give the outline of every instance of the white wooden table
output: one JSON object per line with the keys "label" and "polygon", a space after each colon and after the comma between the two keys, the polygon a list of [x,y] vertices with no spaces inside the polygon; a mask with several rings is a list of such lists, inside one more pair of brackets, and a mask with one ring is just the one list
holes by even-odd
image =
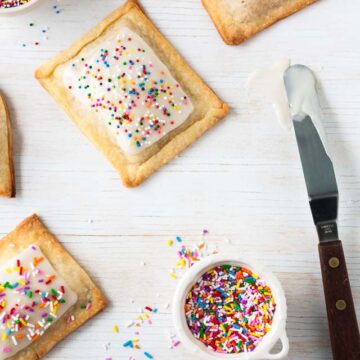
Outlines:
{"label": "white wooden table", "polygon": [[[0,199],[0,234],[7,234],[25,217],[36,212],[105,291],[112,303],[106,311],[60,344],[45,358],[57,360],[101,360],[108,356],[123,360],[132,354],[137,360],[145,358],[141,352],[127,351],[122,346],[123,341],[131,337],[132,331],[124,329],[124,324],[136,316],[138,308],[145,305],[157,306],[159,310],[151,327],[142,327],[142,347],[160,360],[180,359],[194,360],[182,346],[169,351],[168,334],[173,331],[170,309],[163,308],[171,299],[177,282],[167,276],[176,259],[176,248],[167,248],[166,240],[180,234],[187,245],[198,241],[203,228],[209,229],[208,243],[217,244],[220,251],[230,249],[245,257],[251,256],[269,266],[279,277],[286,291],[289,309],[287,325],[291,348],[288,359],[330,359],[329,341],[317,250],[317,238],[307,201],[307,196],[294,136],[286,133],[278,126],[271,109],[249,104],[245,98],[244,83],[252,70],[285,56],[310,66],[316,71],[321,83],[321,103],[325,116],[325,126],[336,169],[341,197],[339,225],[345,248],[357,311],[360,316],[360,37],[358,22],[360,2],[347,0],[322,1],[271,28],[240,47],[227,47],[220,39],[199,0],[144,0],[143,5],[153,21],[190,63],[232,108],[231,116],[137,189],[129,190],[122,186],[116,172],[34,80],[33,72],[38,65],[66,47],[119,5],[122,1],[69,0],[55,1],[47,0],[34,12],[20,17],[0,18],[0,87],[7,95],[14,125],[17,196],[15,200]],[[49,25],[48,40],[43,40],[42,30]],[[113,324],[121,326],[119,335],[112,331]],[[102,344],[112,342],[107,354]],[[58,5],[62,13],[56,14],[52,5]]]}

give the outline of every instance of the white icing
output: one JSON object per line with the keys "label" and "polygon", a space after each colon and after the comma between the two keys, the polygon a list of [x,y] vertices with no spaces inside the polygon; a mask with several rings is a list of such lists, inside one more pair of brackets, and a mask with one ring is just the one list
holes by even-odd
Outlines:
{"label": "white icing", "polygon": [[291,119],[283,77],[285,72],[290,65],[290,59],[283,59],[267,67],[254,71],[249,77],[246,86],[248,98],[261,103],[270,103],[272,104],[278,119],[283,128],[290,129],[291,127]]}
{"label": "white icing", "polygon": [[[326,151],[329,155],[326,136],[323,126],[320,107],[316,90],[316,81],[313,73],[302,66],[290,66],[290,59],[284,59],[262,69],[256,71],[251,74],[247,82],[246,88],[249,99],[273,104],[277,117],[283,128],[292,129],[292,120],[301,121],[309,114],[319,135]],[[285,86],[284,79],[284,75],[289,73],[291,68],[291,99],[288,99],[288,95]]]}
{"label": "white icing", "polygon": [[[0,360],[6,359],[13,356],[20,351],[24,349],[35,340],[37,335],[42,336],[48,328],[58,320],[69,308],[75,304],[77,300],[77,296],[53,268],[41,251],[37,246],[31,246],[20,254],[3,265],[0,269]],[[43,259],[39,263],[34,265],[34,258]],[[55,278],[48,284],[45,283],[50,281],[50,275],[55,275]],[[60,290],[63,285],[65,293]],[[17,261],[21,262],[19,268]],[[9,284],[14,289],[8,288]],[[22,319],[21,325],[17,324]],[[50,291],[55,290],[55,294]],[[65,300],[65,304],[60,302]]]}
{"label": "white icing", "polygon": [[[63,70],[62,77],[65,85],[79,101],[89,109],[110,132],[122,150],[127,154],[138,154],[162,138],[168,133],[181,125],[189,116],[193,110],[193,105],[188,97],[166,67],[143,39],[126,27],[121,26],[118,30],[117,36],[104,35],[104,39],[97,41],[96,46],[86,47],[72,62],[67,64]],[[155,87],[160,91],[154,91]]]}
{"label": "white icing", "polygon": [[302,121],[308,116],[310,117],[319,135],[327,153],[329,156],[329,150],[328,150],[326,134],[322,122],[322,116],[318,99],[318,95],[316,89],[316,80],[312,71],[308,68],[304,66],[296,65],[289,67],[285,73],[287,88],[287,95],[290,107],[291,116],[296,121]]}

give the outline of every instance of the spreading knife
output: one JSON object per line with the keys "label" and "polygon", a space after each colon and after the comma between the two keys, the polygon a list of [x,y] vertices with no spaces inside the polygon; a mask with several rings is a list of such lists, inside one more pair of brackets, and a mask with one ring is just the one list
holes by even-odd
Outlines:
{"label": "spreading knife", "polygon": [[313,72],[304,65],[295,65],[288,68],[284,75],[285,86],[293,122],[309,199],[310,207],[319,238],[319,251],[323,283],[332,350],[334,360],[360,360],[360,335],[342,244],[339,239],[337,225],[338,203],[338,189],[334,169],[317,116],[317,107],[319,103],[316,90],[316,81]]}

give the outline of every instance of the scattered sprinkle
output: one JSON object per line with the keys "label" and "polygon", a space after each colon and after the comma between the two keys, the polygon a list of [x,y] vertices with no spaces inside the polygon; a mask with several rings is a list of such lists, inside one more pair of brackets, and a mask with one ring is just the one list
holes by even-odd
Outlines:
{"label": "scattered sprinkle", "polygon": [[[190,247],[184,246],[186,245],[181,245],[177,252],[178,258],[175,264],[176,270],[172,269],[169,272],[169,277],[172,279],[177,279],[179,274],[192,266],[203,258],[209,255],[217,253],[215,249],[211,250],[207,245],[203,239],[200,242]],[[176,239],[179,238],[181,243],[182,242],[181,238],[177,235]]]}
{"label": "scattered sprinkle", "polygon": [[133,348],[133,342],[130,340],[129,340],[123,343],[124,348],[125,347],[129,347]]}
{"label": "scattered sprinkle", "polygon": [[61,11],[58,5],[53,5],[52,7],[54,11],[55,14],[60,14]]}
{"label": "scattered sprinkle", "polygon": [[147,358],[152,359],[154,358],[153,355],[152,355],[149,353],[145,351],[144,354]]}
{"label": "scattered sprinkle", "polygon": [[115,325],[113,326],[113,330],[115,333],[119,333],[119,329],[117,325]]}
{"label": "scattered sprinkle", "polygon": [[133,326],[134,325],[134,321],[132,321],[128,322],[125,326],[127,328],[129,328]]}
{"label": "scattered sprinkle", "polygon": [[136,317],[136,319],[130,322],[125,325],[126,328],[135,327],[136,329],[134,332],[135,338],[128,339],[128,340],[123,343],[123,347],[130,348],[136,350],[142,349],[141,348],[141,346],[140,341],[138,337],[140,333],[139,329],[145,324],[152,325],[152,321],[151,318],[152,314],[156,314],[158,310],[157,308],[146,305],[144,308],[139,309],[138,314]]}
{"label": "scattered sprinkle", "polygon": [[177,279],[177,278],[176,274],[175,274],[171,272],[169,274],[170,278],[175,279],[173,280]]}

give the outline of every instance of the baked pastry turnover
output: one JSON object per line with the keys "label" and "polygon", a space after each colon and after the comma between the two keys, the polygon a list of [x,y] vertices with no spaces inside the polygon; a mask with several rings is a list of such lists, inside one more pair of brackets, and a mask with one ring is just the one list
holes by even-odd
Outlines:
{"label": "baked pastry turnover", "polygon": [[86,136],[88,136],[118,170],[126,186],[137,186],[159,168],[182,151],[226,115],[228,108],[207,86],[185,62],[169,43],[164,38],[144,14],[136,1],[130,0],[124,6],[113,13],[67,50],[40,67],[36,72],[36,76],[49,93],[63,106],[69,115]]}
{"label": "baked pastry turnover", "polygon": [[13,145],[12,132],[9,114],[6,104],[1,94],[0,95],[0,196],[15,197],[15,178],[13,162]]}
{"label": "baked pastry turnover", "polygon": [[12,232],[0,241],[0,360],[37,360],[47,353],[66,336],[78,328],[104,308],[107,303],[106,299],[85,272],[50,232],[46,229],[37,216],[33,215],[25,220]]}
{"label": "baked pastry turnover", "polygon": [[229,45],[237,45],[243,42],[262,30],[270,26],[276,22],[319,0],[202,0],[203,4],[211,17],[224,41]]}

